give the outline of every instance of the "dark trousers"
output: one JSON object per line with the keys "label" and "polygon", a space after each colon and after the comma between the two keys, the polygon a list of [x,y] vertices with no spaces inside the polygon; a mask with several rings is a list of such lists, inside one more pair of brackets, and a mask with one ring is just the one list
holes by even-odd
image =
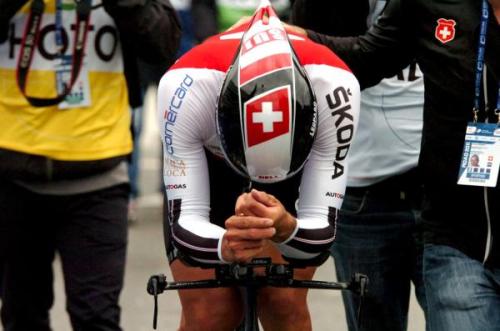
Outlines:
{"label": "dark trousers", "polygon": [[451,246],[426,244],[424,251],[424,277],[428,306],[428,318],[429,330],[436,331],[469,331],[473,330],[490,331],[500,331],[500,268],[488,268],[480,261],[475,260]]}
{"label": "dark trousers", "polygon": [[361,328],[358,328],[357,314],[359,306],[359,297],[347,291],[342,292],[349,331],[403,331],[407,329],[408,313],[411,282],[415,285],[417,299],[424,310],[426,305],[422,273],[422,253],[423,249],[422,232],[419,226],[420,221],[417,206],[420,199],[409,190],[390,187],[382,188],[381,187],[348,188],[344,200],[337,223],[337,236],[332,248],[338,280],[347,281],[356,272],[366,274],[369,278],[368,292],[361,306]]}
{"label": "dark trousers", "polygon": [[0,180],[0,296],[2,301],[1,318],[5,331],[50,331],[49,311],[53,303],[53,277],[52,264],[56,252],[60,255],[63,270],[66,294],[66,306],[74,331],[110,331],[121,330],[119,323],[120,318],[119,295],[123,285],[127,237],[127,205],[129,188],[127,184],[83,194],[63,196],[37,194],[9,182]]}

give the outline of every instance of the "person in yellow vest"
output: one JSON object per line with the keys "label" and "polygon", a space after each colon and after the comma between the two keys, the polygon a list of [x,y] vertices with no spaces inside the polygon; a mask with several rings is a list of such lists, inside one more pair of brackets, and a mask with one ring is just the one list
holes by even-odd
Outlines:
{"label": "person in yellow vest", "polygon": [[62,261],[67,301],[66,306],[74,330],[120,330],[120,309],[118,301],[123,284],[127,237],[127,204],[129,191],[126,160],[132,149],[129,106],[136,96],[137,59],[152,63],[165,63],[173,60],[180,38],[180,28],[176,14],[168,0],[0,0],[0,290],[2,323],[5,331],[27,330],[34,331],[50,330],[49,311],[53,303],[52,282],[52,262],[57,251]]}

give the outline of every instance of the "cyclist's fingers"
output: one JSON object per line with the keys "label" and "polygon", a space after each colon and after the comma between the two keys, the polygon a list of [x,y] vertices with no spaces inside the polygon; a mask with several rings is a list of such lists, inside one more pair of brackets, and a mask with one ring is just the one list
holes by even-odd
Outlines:
{"label": "cyclist's fingers", "polygon": [[243,194],[239,197],[237,201],[235,210],[237,215],[253,215],[262,217],[266,217],[269,212],[268,208],[271,206],[268,200],[271,199],[277,200],[271,196],[266,199],[267,194],[265,192],[259,192],[259,196],[262,193],[263,197],[259,198],[267,202],[265,203],[261,202],[255,198],[253,193],[247,193]]}
{"label": "cyclist's fingers", "polygon": [[279,200],[272,195],[267,193],[263,191],[259,191],[255,189],[251,189],[253,190],[250,193],[251,197],[257,201],[269,207],[276,206],[279,202],[280,204]]}
{"label": "cyclist's fingers", "polygon": [[265,243],[265,240],[259,239],[261,240],[233,240],[229,241],[228,246],[233,250],[255,249],[257,248],[264,247]]}
{"label": "cyclist's fingers", "polygon": [[248,200],[250,201],[246,201],[238,206],[237,205],[236,211],[236,215],[255,216],[261,217],[265,217],[266,213],[267,213],[266,208],[269,208],[264,205],[254,200]]}
{"label": "cyclist's fingers", "polygon": [[253,258],[259,255],[265,249],[262,247],[258,248],[241,250],[238,250],[234,252],[234,257],[236,262],[242,263],[246,263],[250,262]]}
{"label": "cyclist's fingers", "polygon": [[226,238],[229,240],[252,240],[271,239],[277,231],[272,227],[270,228],[263,228],[241,229],[234,228],[230,229],[226,232]]}
{"label": "cyclist's fingers", "polygon": [[[261,253],[267,245],[266,240],[229,240],[224,236],[221,252],[224,260],[232,262],[236,261],[242,262],[246,262],[248,257],[248,261],[256,255]],[[237,261],[236,257],[237,255],[239,258]]]}
{"label": "cyclist's fingers", "polygon": [[249,216],[254,215],[250,208],[249,208],[252,203],[257,203],[257,201],[252,197],[250,193],[242,193],[238,198],[235,205],[235,214],[238,215],[245,215]]}
{"label": "cyclist's fingers", "polygon": [[252,240],[267,239],[271,239],[274,235],[276,231],[272,226],[268,228],[257,228],[245,229],[231,228],[226,231],[225,238],[230,241],[233,240]]}
{"label": "cyclist's fingers", "polygon": [[268,228],[273,226],[273,220],[266,218],[257,217],[253,216],[238,216],[234,215],[236,216],[232,216],[226,220],[225,225],[226,229],[234,228],[243,229],[264,228]]}

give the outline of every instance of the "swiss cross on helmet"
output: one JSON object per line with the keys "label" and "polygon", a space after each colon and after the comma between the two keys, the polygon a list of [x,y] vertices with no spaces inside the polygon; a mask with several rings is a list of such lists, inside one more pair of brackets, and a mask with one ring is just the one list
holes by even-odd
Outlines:
{"label": "swiss cross on helmet", "polygon": [[287,179],[301,170],[309,155],[315,136],[317,124],[317,113],[315,97],[305,71],[299,62],[281,22],[268,1],[264,0],[260,5],[253,17],[250,25],[243,35],[239,49],[223,83],[219,97],[216,116],[217,128],[223,152],[227,161],[234,170],[256,182],[270,183]]}

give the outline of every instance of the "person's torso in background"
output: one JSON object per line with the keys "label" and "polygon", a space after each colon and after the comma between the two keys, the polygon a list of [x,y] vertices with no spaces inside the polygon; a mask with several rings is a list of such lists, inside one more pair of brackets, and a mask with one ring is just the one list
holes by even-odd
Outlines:
{"label": "person's torso in background", "polygon": [[[381,181],[393,175],[403,173],[417,165],[420,149],[423,116],[424,86],[422,76],[418,65],[412,64],[396,76],[383,80],[377,85],[362,91],[361,102],[361,110],[358,130],[351,146],[349,157],[349,167],[348,186],[367,186]],[[385,6],[386,0],[370,0],[370,14],[367,19],[367,25],[371,26]]]}
{"label": "person's torso in background", "polygon": [[179,49],[177,55],[179,57],[194,46],[196,43],[193,28],[194,23],[192,18],[191,9],[191,0],[171,0],[170,2],[175,9],[179,17],[181,23],[182,29],[182,34]]}
{"label": "person's torso in background", "polygon": [[[242,16],[251,16],[260,3],[260,0],[217,0],[218,26],[220,31],[223,31],[230,27],[239,20]],[[278,15],[282,16],[287,14],[290,8],[290,0],[269,0]]]}
{"label": "person's torso in background", "polygon": [[[61,109],[60,106],[32,107],[21,92],[16,81],[16,72],[20,50],[31,2],[28,2],[11,20],[8,40],[0,46],[0,148],[9,149],[31,154],[41,155],[62,160],[94,160],[127,154],[131,151],[130,122],[126,84],[124,75],[121,51],[117,28],[112,19],[101,6],[93,9],[90,15],[89,30],[85,46],[85,55],[79,77],[70,95],[62,105],[68,108]],[[55,1],[45,1],[45,8],[40,27],[39,39],[35,48],[26,84],[26,91],[29,96],[46,98],[55,97],[57,92],[55,71],[61,68],[61,58],[55,56],[57,47],[55,29],[56,16]],[[70,63],[73,50],[76,16],[74,1],[64,1],[61,12],[62,24],[62,44],[66,61]],[[65,69],[72,67],[66,64]]]}

